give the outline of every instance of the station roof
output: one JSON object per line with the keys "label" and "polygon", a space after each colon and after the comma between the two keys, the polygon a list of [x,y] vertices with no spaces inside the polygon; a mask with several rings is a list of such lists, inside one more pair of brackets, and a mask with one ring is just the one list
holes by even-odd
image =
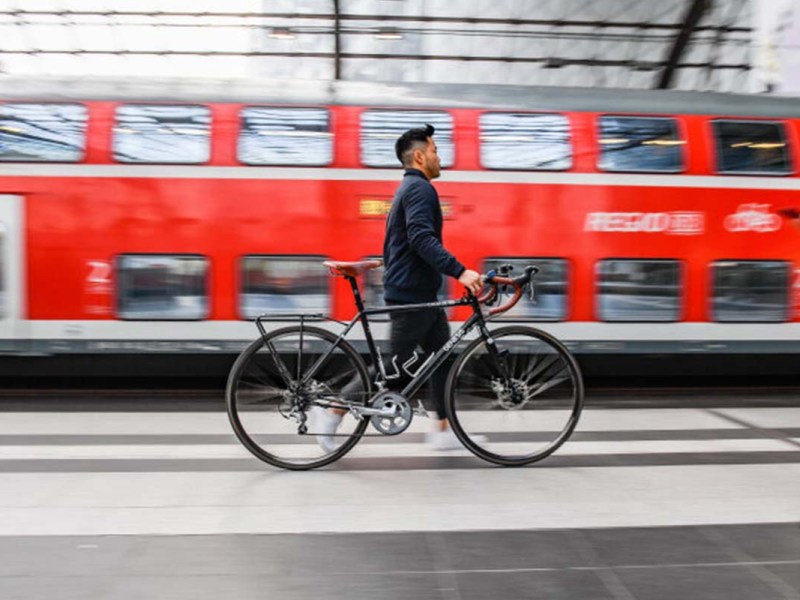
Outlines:
{"label": "station roof", "polygon": [[729,116],[800,118],[800,106],[796,98],[780,96],[670,90],[641,90],[602,88],[589,91],[585,88],[556,86],[522,86],[482,84],[438,84],[407,82],[390,83],[338,81],[267,80],[167,78],[95,78],[84,80],[73,78],[46,77],[42,78],[0,77],[0,101],[35,102],[62,102],[105,101],[166,103],[171,102],[218,102],[278,105],[351,105],[355,106],[442,109],[469,108],[493,110],[552,111],[582,111],[622,114],[685,114]]}
{"label": "station roof", "polygon": [[600,87],[635,89],[673,88],[691,90],[746,91],[751,62],[752,10],[749,0],[479,0],[464,2],[441,0],[230,0],[224,4],[211,0],[188,3],[177,0],[90,0],[78,4],[64,0],[38,0],[24,3],[0,0],[0,71],[9,74],[86,75],[139,74],[195,77],[290,78],[294,79]]}

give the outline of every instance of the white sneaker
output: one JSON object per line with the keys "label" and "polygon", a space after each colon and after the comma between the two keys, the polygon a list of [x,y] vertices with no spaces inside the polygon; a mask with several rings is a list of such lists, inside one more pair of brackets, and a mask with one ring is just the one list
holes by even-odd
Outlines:
{"label": "white sneaker", "polygon": [[427,432],[425,437],[426,441],[434,450],[441,451],[455,450],[464,448],[464,446],[451,429],[445,429],[447,430]]}
{"label": "white sneaker", "polygon": [[317,433],[316,438],[318,445],[328,454],[334,451],[339,446],[333,436],[338,429],[343,419],[344,414],[338,414],[332,411],[319,406],[314,406],[308,411],[310,419],[309,429],[314,433]]}

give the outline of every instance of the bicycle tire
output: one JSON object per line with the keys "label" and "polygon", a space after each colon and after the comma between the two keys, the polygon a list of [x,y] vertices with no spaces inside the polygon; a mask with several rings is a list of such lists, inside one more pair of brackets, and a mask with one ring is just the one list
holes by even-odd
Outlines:
{"label": "bicycle tire", "polygon": [[[293,470],[306,470],[325,466],[337,460],[349,452],[359,440],[368,424],[368,419],[357,419],[348,414],[344,415],[343,422],[348,421],[346,439],[331,453],[318,448],[313,431],[302,435],[298,430],[299,423],[286,415],[296,403],[289,388],[269,347],[275,350],[287,371],[297,381],[323,352],[326,347],[335,343],[338,337],[324,329],[307,326],[302,327],[303,346],[300,347],[301,326],[293,326],[276,330],[252,342],[238,357],[231,369],[226,387],[226,402],[229,419],[237,438],[257,458],[276,467]],[[340,340],[333,354],[318,368],[318,373],[332,376],[332,380],[353,382],[360,387],[358,402],[366,402],[371,393],[367,367],[360,355],[346,341]],[[314,379],[314,384],[337,395],[342,391],[330,386],[329,382],[321,383]],[[284,353],[279,352],[283,347],[292,348]]]}
{"label": "bicycle tire", "polygon": [[509,326],[490,331],[490,338],[511,376],[508,380],[500,377],[501,366],[496,356],[488,350],[487,342],[482,336],[472,341],[457,359],[449,372],[445,395],[447,415],[455,434],[469,451],[486,461],[505,466],[522,466],[541,460],[556,451],[570,436],[578,423],[584,400],[584,386],[579,366],[567,348],[554,337],[538,329],[522,326]]}

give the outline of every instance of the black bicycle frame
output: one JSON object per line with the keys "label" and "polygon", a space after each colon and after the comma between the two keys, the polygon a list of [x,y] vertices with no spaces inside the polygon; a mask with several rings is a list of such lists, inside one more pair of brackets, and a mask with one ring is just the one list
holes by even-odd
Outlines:
{"label": "black bicycle frame", "polygon": [[[381,358],[373,338],[368,317],[372,315],[471,305],[473,313],[456,331],[442,347],[435,352],[432,358],[427,359],[423,366],[411,379],[400,393],[409,400],[425,383],[435,370],[441,366],[461,339],[476,325],[486,343],[489,354],[494,358],[489,364],[499,371],[492,374],[505,380],[508,376],[507,366],[500,355],[489,332],[479,303],[474,295],[465,296],[460,299],[385,307],[365,308],[355,278],[345,276],[351,286],[358,311],[354,318],[349,322],[329,349],[317,360],[298,383],[299,388],[310,381],[320,367],[336,349],[358,322],[362,324],[372,363],[376,368],[376,382],[384,386],[387,382],[380,364]],[[256,323],[268,349],[275,358],[278,369],[288,387],[292,382],[288,370],[278,358],[276,350],[268,339],[262,320],[280,317],[299,317],[301,324],[301,349],[304,323],[307,318],[325,318],[323,315],[298,314],[262,315],[256,318]]]}

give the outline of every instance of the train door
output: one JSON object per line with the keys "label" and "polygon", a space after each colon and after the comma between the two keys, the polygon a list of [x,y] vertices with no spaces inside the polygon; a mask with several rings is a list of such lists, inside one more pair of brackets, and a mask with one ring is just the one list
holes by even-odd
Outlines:
{"label": "train door", "polygon": [[23,273],[24,251],[22,231],[23,219],[23,200],[20,196],[0,195],[0,352],[8,352],[21,351],[26,337],[24,306],[25,290]]}

